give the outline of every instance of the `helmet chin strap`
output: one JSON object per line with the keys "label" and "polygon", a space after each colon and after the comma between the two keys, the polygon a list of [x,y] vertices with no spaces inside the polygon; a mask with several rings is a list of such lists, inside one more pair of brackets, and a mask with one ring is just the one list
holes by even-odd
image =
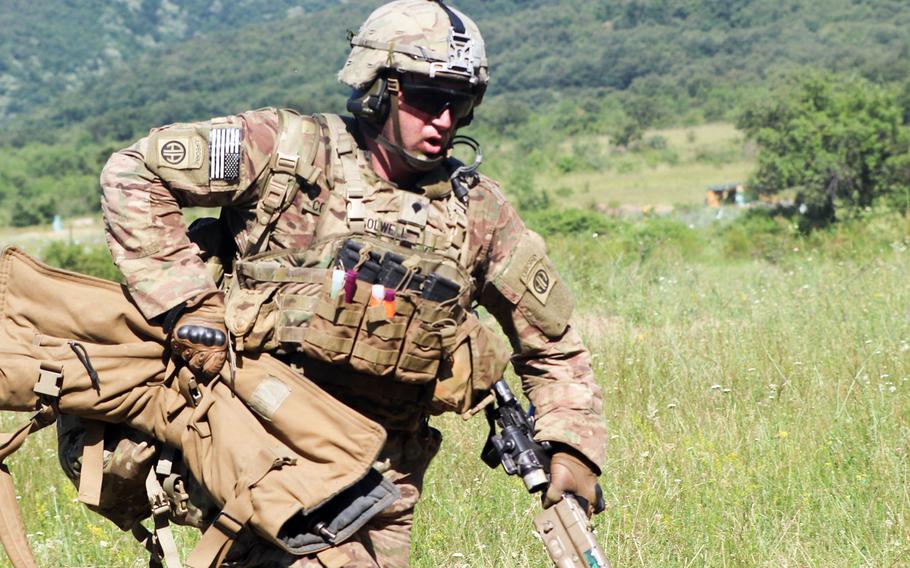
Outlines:
{"label": "helmet chin strap", "polygon": [[397,91],[390,92],[391,105],[389,117],[392,121],[394,140],[389,140],[378,129],[374,138],[382,147],[401,158],[412,170],[423,172],[428,172],[440,166],[446,157],[446,152],[442,151],[437,157],[430,158],[423,154],[409,151],[404,148],[399,121],[399,95]]}

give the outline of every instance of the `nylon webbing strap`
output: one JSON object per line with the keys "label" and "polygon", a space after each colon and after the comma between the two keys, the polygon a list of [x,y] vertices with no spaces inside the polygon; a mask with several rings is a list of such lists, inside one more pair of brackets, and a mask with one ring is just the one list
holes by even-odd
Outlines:
{"label": "nylon webbing strap", "polygon": [[79,501],[90,506],[100,506],[104,461],[104,443],[105,423],[92,420],[85,420],[84,425],[83,451],[79,478],[78,497]]}
{"label": "nylon webbing strap", "polygon": [[211,525],[206,529],[198,543],[187,559],[186,564],[188,568],[209,568],[220,565],[231,545],[243,527],[252,517],[253,509],[248,486],[244,491],[227,504]]}
{"label": "nylon webbing strap", "polygon": [[39,568],[27,538],[24,524],[10,473],[6,465],[0,462],[0,516],[0,540],[14,568]]}
{"label": "nylon webbing strap", "polygon": [[29,545],[10,473],[6,465],[2,463],[6,458],[20,448],[29,435],[55,422],[57,411],[54,402],[59,395],[63,377],[61,365],[49,362],[41,362],[39,366],[38,379],[33,390],[38,395],[41,402],[38,410],[27,423],[13,433],[0,435],[0,512],[0,540],[14,568],[37,568],[37,563]]}
{"label": "nylon webbing strap", "polygon": [[348,229],[353,233],[360,234],[364,231],[366,211],[363,201],[366,194],[366,184],[363,178],[357,158],[357,146],[353,138],[348,131],[344,121],[337,115],[327,114],[323,116],[330,131],[338,160],[341,165],[343,177],[341,181],[345,191],[344,195],[347,203],[346,213]]}
{"label": "nylon webbing strap", "polygon": [[446,61],[446,58],[431,50],[418,45],[409,45],[397,43],[380,42],[355,36],[351,41],[351,47],[365,47],[371,49],[389,52],[389,51],[411,56],[417,59],[430,62],[435,61]]}
{"label": "nylon webbing strap", "polygon": [[260,448],[260,457],[273,459],[267,469],[259,474],[237,481],[238,490],[233,499],[227,502],[222,510],[210,526],[206,529],[197,545],[191,553],[186,563],[188,568],[208,568],[220,565],[240,532],[250,521],[254,512],[251,492],[252,488],[260,485],[269,473],[296,462],[293,458],[285,457],[275,458],[274,453]]}
{"label": "nylon webbing strap", "polygon": [[465,245],[467,233],[467,205],[459,199],[450,196],[448,204],[448,217],[452,221],[447,239],[445,255],[454,260],[460,260],[463,264],[466,260],[467,247]]}
{"label": "nylon webbing strap", "polygon": [[[320,172],[313,165],[318,145],[316,139],[316,126],[295,113],[282,110],[279,114],[280,125],[277,144],[270,163],[270,172],[257,204],[255,225],[250,230],[244,256],[248,256],[258,251],[262,246],[266,232],[272,228],[278,217],[293,201],[299,187],[297,180],[298,175],[312,184]],[[306,149],[306,154],[301,157],[300,152],[307,134],[314,140]]]}
{"label": "nylon webbing strap", "polygon": [[176,544],[168,522],[170,508],[166,494],[157,478],[156,469],[151,467],[145,483],[153,517],[155,540],[160,548],[166,568],[182,568]]}
{"label": "nylon webbing strap", "polygon": [[350,563],[352,559],[346,551],[332,547],[316,553],[316,556],[320,563],[326,568],[342,568]]}
{"label": "nylon webbing strap", "polygon": [[24,425],[14,432],[8,433],[0,434],[0,463],[10,455],[19,449],[27,437],[32,433],[41,429],[41,426],[32,418],[29,422]]}
{"label": "nylon webbing strap", "polygon": [[131,533],[138,543],[146,549],[150,556],[150,568],[155,567],[160,567],[161,565],[159,558],[161,554],[157,546],[154,535],[143,526],[138,523],[131,528]]}

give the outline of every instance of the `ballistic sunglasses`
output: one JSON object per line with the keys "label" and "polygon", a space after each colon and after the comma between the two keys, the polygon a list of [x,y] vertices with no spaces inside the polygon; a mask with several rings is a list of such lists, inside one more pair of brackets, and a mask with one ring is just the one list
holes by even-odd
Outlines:
{"label": "ballistic sunglasses", "polygon": [[451,112],[454,120],[458,120],[467,116],[471,112],[476,100],[474,93],[462,90],[442,88],[436,85],[418,83],[411,81],[401,81],[400,86],[404,101],[407,105],[421,112],[433,117],[439,116],[447,107]]}

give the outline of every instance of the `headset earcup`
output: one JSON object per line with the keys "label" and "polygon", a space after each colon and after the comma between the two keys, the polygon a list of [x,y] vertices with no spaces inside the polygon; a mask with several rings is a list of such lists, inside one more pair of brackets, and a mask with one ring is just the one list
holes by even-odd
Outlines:
{"label": "headset earcup", "polygon": [[346,107],[350,113],[359,118],[363,119],[376,126],[381,128],[387,118],[390,106],[389,96],[387,88],[387,80],[384,78],[378,78],[367,91],[353,93],[347,102]]}
{"label": "headset earcup", "polygon": [[458,128],[462,128],[470,125],[473,120],[474,116],[474,108],[472,107],[470,112],[466,116],[459,120],[458,124]]}

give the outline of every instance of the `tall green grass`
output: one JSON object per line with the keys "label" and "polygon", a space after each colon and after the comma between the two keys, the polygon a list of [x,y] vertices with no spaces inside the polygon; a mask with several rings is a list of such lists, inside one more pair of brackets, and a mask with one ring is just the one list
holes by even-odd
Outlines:
{"label": "tall green grass", "polygon": [[[670,219],[602,223],[581,215],[571,219],[531,219],[547,235],[552,255],[576,294],[579,305],[574,323],[592,351],[596,378],[603,389],[610,442],[602,480],[608,508],[594,523],[613,566],[873,567],[910,565],[910,498],[907,493],[910,422],[910,234],[906,217],[877,214],[804,237],[787,221],[755,217],[740,223],[698,229]],[[466,423],[454,415],[432,421],[445,433],[443,448],[431,467],[416,518],[412,561],[416,567],[545,567],[544,549],[532,532],[531,518],[540,507],[516,479],[486,468],[478,458],[487,429],[482,417]],[[56,466],[52,432],[33,438],[11,461],[32,541],[42,566],[144,566],[144,553],[110,524],[75,504],[75,492]],[[4,413],[0,420],[7,431],[26,417]],[[194,535],[181,532],[185,548]]]}

